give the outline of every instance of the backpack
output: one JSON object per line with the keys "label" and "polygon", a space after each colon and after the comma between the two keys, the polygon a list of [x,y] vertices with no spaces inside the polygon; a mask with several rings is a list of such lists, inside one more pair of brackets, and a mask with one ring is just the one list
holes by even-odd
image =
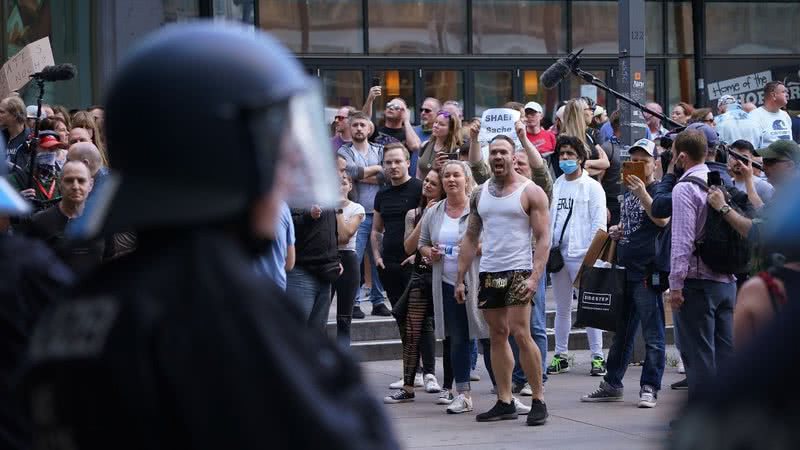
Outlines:
{"label": "backpack", "polygon": [[[703,228],[704,232],[703,238],[695,242],[695,254],[712,270],[718,273],[729,274],[738,274],[748,272],[748,266],[752,253],[752,246],[748,240],[740,235],[731,225],[727,223],[721,213],[708,206],[708,211],[706,220]],[[724,187],[724,191],[729,206],[743,216],[752,217],[753,208],[745,194],[734,187]],[[678,182],[690,182],[700,187],[706,192],[710,191],[707,183],[699,178],[690,176],[683,179]]]}

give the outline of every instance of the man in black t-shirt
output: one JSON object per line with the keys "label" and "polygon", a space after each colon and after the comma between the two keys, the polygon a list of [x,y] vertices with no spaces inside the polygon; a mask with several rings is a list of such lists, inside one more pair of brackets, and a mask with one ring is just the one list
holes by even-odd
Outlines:
{"label": "man in black t-shirt", "polygon": [[[396,304],[409,281],[412,264],[404,263],[408,257],[404,251],[405,216],[408,211],[418,206],[422,192],[422,181],[411,177],[408,172],[410,164],[410,153],[401,143],[392,143],[384,147],[383,162],[385,176],[390,180],[390,186],[385,187],[375,196],[373,226],[371,235],[373,251],[380,278],[392,307]],[[383,233],[382,246],[379,237]]]}
{"label": "man in black t-shirt", "polygon": [[640,161],[644,163],[645,181],[633,175],[627,175],[625,181],[628,191],[624,195],[621,207],[621,223],[610,228],[609,233],[612,239],[618,240],[617,253],[617,264],[626,267],[625,306],[620,327],[615,335],[607,358],[607,373],[597,390],[582,397],[583,402],[622,401],[623,395],[622,381],[631,357],[636,331],[640,322],[646,346],[646,356],[640,380],[640,398],[638,406],[642,408],[655,408],[665,365],[665,352],[664,309],[661,293],[659,272],[653,269],[657,235],[670,219],[658,219],[652,216],[652,192],[656,184],[654,178],[655,144],[651,141],[642,139],[629,149],[631,161]]}
{"label": "man in black t-shirt", "polygon": [[395,98],[387,103],[384,113],[384,125],[377,128],[370,138],[369,141],[385,145],[394,142],[402,143],[410,153],[414,153],[418,151],[422,145],[419,137],[414,130],[410,121],[410,114],[407,108],[406,102],[401,98]]}

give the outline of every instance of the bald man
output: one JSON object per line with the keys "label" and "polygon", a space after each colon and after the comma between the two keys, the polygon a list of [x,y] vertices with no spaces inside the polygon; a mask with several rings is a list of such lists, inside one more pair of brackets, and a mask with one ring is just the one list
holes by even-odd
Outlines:
{"label": "bald man", "polygon": [[92,177],[95,178],[102,167],[102,161],[100,153],[97,147],[92,142],[78,142],[70,146],[67,156],[67,161],[80,161],[86,164],[90,171]]}

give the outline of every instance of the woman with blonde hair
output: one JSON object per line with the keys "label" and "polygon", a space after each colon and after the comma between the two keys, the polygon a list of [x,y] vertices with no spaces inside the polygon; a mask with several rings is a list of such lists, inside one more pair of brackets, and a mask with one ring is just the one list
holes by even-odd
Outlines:
{"label": "woman with blonde hair", "polygon": [[452,114],[446,110],[441,110],[437,115],[432,126],[432,136],[420,151],[420,156],[417,165],[417,170],[416,177],[423,180],[427,174],[431,169],[438,170],[441,166],[443,161],[449,159],[458,159],[458,152],[463,143],[461,128],[461,119]]}
{"label": "woman with blonde hair", "polygon": [[[608,157],[605,152],[595,141],[591,136],[589,132],[592,121],[594,117],[594,109],[583,98],[577,98],[569,101],[565,107],[562,126],[559,130],[559,135],[573,136],[579,140],[585,147],[590,157],[585,163],[584,169],[594,178],[601,178],[605,171],[611,166]],[[561,175],[560,170],[556,170],[556,177]],[[558,163],[553,165],[554,169],[558,167]]]}
{"label": "woman with blonde hair", "polygon": [[103,166],[108,167],[109,163],[108,159],[100,134],[99,128],[98,128],[94,118],[88,111],[78,111],[72,116],[71,123],[71,128],[83,128],[88,131],[93,144],[97,147],[101,155]]}

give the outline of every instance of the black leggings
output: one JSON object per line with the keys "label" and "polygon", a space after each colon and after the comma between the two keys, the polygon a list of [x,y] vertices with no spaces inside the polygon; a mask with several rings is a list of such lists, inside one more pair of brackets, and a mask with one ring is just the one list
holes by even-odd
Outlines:
{"label": "black leggings", "polygon": [[[452,387],[454,379],[450,351],[450,342],[448,337],[443,340],[443,381],[442,388],[446,390],[452,390]],[[479,342],[483,351],[483,360],[493,386],[497,386],[495,380],[491,364],[491,353],[490,340],[488,339],[480,339]]]}
{"label": "black leggings", "polygon": [[402,337],[403,347],[403,362],[404,384],[408,386],[413,386],[415,377],[418,370],[420,355],[422,355],[424,374],[435,374],[435,342],[432,301],[431,273],[424,273],[420,274],[414,273],[411,278],[408,297],[405,305],[397,305],[405,308],[404,316],[400,310],[398,316],[402,316],[405,320],[398,320]]}
{"label": "black leggings", "polygon": [[337,341],[344,346],[350,346],[350,332],[352,317],[352,312],[359,285],[360,272],[357,257],[355,251],[347,251],[339,250],[339,255],[343,270],[341,275],[334,284],[334,290],[337,300],[337,315],[336,319],[337,325]]}

